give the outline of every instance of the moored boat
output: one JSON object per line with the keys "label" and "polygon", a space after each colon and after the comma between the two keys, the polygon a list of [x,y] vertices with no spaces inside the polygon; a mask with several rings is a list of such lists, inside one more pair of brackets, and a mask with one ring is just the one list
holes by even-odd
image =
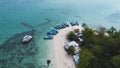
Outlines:
{"label": "moored boat", "polygon": [[53,36],[49,35],[44,36],[44,39],[53,39]]}
{"label": "moored boat", "polygon": [[78,25],[79,25],[77,21],[72,21],[70,24],[73,26]]}
{"label": "moored boat", "polygon": [[53,29],[50,31],[46,33],[49,35],[55,35],[59,32],[57,30]]}
{"label": "moored boat", "polygon": [[28,42],[31,40],[32,40],[33,37],[30,35],[25,35],[22,41],[23,43]]}
{"label": "moored boat", "polygon": [[68,28],[69,26],[69,24],[65,23],[64,23]]}

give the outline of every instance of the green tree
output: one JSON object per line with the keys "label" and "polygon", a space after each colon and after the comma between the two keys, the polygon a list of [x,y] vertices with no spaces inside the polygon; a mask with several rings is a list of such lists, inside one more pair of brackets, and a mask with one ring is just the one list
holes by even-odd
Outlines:
{"label": "green tree", "polygon": [[102,26],[100,26],[99,25],[98,30],[99,35],[104,35],[104,34],[106,30],[106,28]]}
{"label": "green tree", "polygon": [[72,46],[70,46],[67,51],[69,53],[67,54],[72,54],[73,55],[75,51],[75,48]]}
{"label": "green tree", "polygon": [[87,68],[113,68],[112,64],[110,63],[108,63],[110,62],[103,59],[94,57],[89,60],[89,64]]}
{"label": "green tree", "polygon": [[92,53],[86,48],[82,48],[82,51],[80,53],[80,57],[79,62],[77,66],[77,68],[82,68],[80,67],[85,68],[90,68],[88,67],[89,63],[89,60],[94,57]]}
{"label": "green tree", "polygon": [[[83,31],[82,30],[83,38],[84,41],[80,46],[82,50],[81,52],[80,50],[80,55],[79,64],[78,62],[77,68],[82,68],[80,67],[85,68],[120,68],[120,44],[119,46],[120,42],[120,31],[118,31],[113,27],[110,28],[108,34],[109,32],[109,36],[107,36],[104,34],[106,31],[107,30],[103,27],[99,27],[98,32],[98,34],[95,34],[95,30],[92,29],[88,27],[85,27]],[[72,31],[69,38],[73,40],[75,40],[74,34],[75,30],[72,34]],[[77,35],[76,38],[78,38]],[[93,47],[90,47],[91,46]]]}
{"label": "green tree", "polygon": [[78,41],[78,37],[79,36],[75,35],[76,34],[72,31],[68,33],[67,38],[67,39],[71,41],[75,41],[78,42],[79,40]]}
{"label": "green tree", "polygon": [[120,55],[116,55],[118,56],[113,56],[111,60],[111,61],[115,68],[120,68]]}
{"label": "green tree", "polygon": [[78,29],[74,29],[74,32],[77,33],[81,30]]}
{"label": "green tree", "polygon": [[106,31],[110,34],[116,33],[115,32],[117,31],[115,27],[112,26],[111,28]]}
{"label": "green tree", "polygon": [[88,47],[90,46],[88,45],[94,44],[93,39],[94,41],[95,36],[94,38],[95,35],[93,30],[89,28],[85,28],[85,30],[81,33],[83,33],[83,37],[84,41],[83,45],[87,46]]}
{"label": "green tree", "polygon": [[96,56],[99,56],[102,52],[102,46],[98,45],[94,45],[92,49],[91,48],[91,52]]}

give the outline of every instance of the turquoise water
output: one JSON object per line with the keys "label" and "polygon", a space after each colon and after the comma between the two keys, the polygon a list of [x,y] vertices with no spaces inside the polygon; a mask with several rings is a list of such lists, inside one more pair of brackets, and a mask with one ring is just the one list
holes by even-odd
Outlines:
{"label": "turquoise water", "polygon": [[[52,26],[53,26],[57,23],[62,23],[68,21],[76,20],[80,23],[84,23],[84,22],[90,25],[91,26],[97,26],[99,25],[104,26],[107,28],[113,26],[119,29],[120,21],[120,1],[116,0],[99,0],[101,1],[93,0],[89,0],[91,1],[85,0],[0,0],[0,46],[0,68],[45,68],[46,66],[46,60],[49,59],[49,45],[47,45],[46,41],[43,40],[43,36],[47,33],[46,32],[53,28]],[[32,34],[34,38],[33,39],[30,43],[26,44],[22,44],[21,42],[22,36],[23,38],[25,34]],[[52,65],[51,68],[53,67]]]}

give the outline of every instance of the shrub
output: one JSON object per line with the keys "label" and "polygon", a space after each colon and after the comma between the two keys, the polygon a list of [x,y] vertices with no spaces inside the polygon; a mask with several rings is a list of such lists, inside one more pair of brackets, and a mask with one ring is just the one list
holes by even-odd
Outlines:
{"label": "shrub", "polygon": [[67,54],[72,54],[73,56],[75,49],[73,46],[70,46],[67,51],[69,53]]}
{"label": "shrub", "polygon": [[118,56],[113,56],[111,60],[111,61],[115,68],[120,68],[120,55],[116,55]]}
{"label": "shrub", "polygon": [[78,41],[78,36],[73,33],[75,32],[71,31],[72,32],[68,33],[67,38],[69,41],[74,41],[78,42],[79,40]]}
{"label": "shrub", "polygon": [[74,29],[74,32],[77,33],[81,30],[78,29]]}

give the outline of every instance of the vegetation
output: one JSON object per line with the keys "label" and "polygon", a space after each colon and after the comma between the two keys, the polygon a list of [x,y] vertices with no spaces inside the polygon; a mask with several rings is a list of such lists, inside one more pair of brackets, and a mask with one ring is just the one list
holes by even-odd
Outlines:
{"label": "vegetation", "polygon": [[107,33],[112,34],[116,32],[117,31],[115,27],[114,29],[113,25],[108,31],[107,29]]}
{"label": "vegetation", "polygon": [[[119,46],[120,42],[120,31],[118,31],[113,27],[112,27],[106,31],[106,29],[104,27],[100,27],[100,29],[98,30],[92,30],[94,29],[89,28],[85,28],[84,32],[83,30],[83,35],[84,43],[81,45],[82,47],[83,52],[86,49],[88,49],[88,51],[86,51],[87,53],[83,53],[85,52],[80,53],[80,57],[79,61],[78,68],[80,68],[82,67],[80,66],[84,66],[81,68],[115,68],[120,68],[120,44]],[[105,36],[104,33],[106,32],[110,35],[109,36]],[[86,63],[81,60],[86,59],[87,62],[89,63]],[[87,58],[87,60],[86,58],[87,54],[88,52],[89,56],[89,58]],[[99,33],[97,34],[95,34],[96,31]],[[88,45],[92,45],[91,47]]]}
{"label": "vegetation", "polygon": [[80,58],[81,58],[83,59],[80,59],[79,64],[77,67],[80,68],[90,68],[88,67],[89,65],[89,60],[93,57],[94,57],[92,53],[86,48],[81,48],[83,49],[80,53]]}
{"label": "vegetation", "polygon": [[99,35],[104,35],[104,34],[106,30],[106,28],[101,26],[100,27],[99,25],[98,30]]}
{"label": "vegetation", "polygon": [[[84,30],[82,31],[83,35],[84,42],[80,45],[80,46],[82,50],[81,52],[80,50],[80,57],[79,62],[77,66],[77,68],[120,68],[120,30],[118,31],[117,32],[116,28],[112,27],[109,29],[105,29],[104,27],[100,27],[98,30],[94,30],[88,27],[84,27],[88,25],[84,24],[83,25]],[[78,37],[73,33],[75,32],[70,32],[67,37],[68,37],[69,40],[76,40]],[[108,36],[105,35],[105,33],[108,33]]]}
{"label": "vegetation", "polygon": [[74,29],[74,32],[77,33],[81,30],[78,29]]}
{"label": "vegetation", "polygon": [[75,51],[75,48],[72,46],[70,46],[67,51],[69,53],[67,54],[72,54],[73,55]]}
{"label": "vegetation", "polygon": [[94,41],[93,40],[95,36],[94,31],[92,29],[86,28],[85,29],[83,32],[83,36],[84,34],[83,38],[84,40],[83,45],[87,47],[90,47],[91,44],[92,46]]}
{"label": "vegetation", "polygon": [[69,34],[68,32],[67,38],[68,40],[73,41],[79,41],[78,38],[77,34],[76,36],[75,34],[72,30]]}
{"label": "vegetation", "polygon": [[118,56],[113,56],[111,59],[111,61],[115,67],[116,68],[120,68],[120,55],[116,55]]}

